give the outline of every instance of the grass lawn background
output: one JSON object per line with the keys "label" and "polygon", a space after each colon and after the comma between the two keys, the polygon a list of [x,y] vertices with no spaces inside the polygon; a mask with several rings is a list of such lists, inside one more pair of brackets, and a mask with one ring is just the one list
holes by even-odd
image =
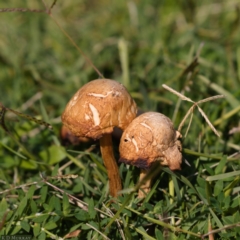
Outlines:
{"label": "grass lawn background", "polygon": [[[239,160],[240,60],[240,5],[238,0],[218,1],[127,1],[72,1],[56,1],[51,14],[35,12],[24,12],[20,9],[4,12],[6,8],[18,8],[44,10],[45,6],[42,1],[21,1],[11,0],[0,3],[0,102],[6,107],[48,122],[53,126],[53,131],[7,110],[1,124],[5,123],[8,132],[0,129],[0,235],[20,234],[31,235],[38,239],[62,238],[66,237],[74,239],[194,239],[216,237],[213,239],[236,239],[240,237]],[[131,166],[120,164],[120,170],[126,192],[114,202],[109,198],[107,175],[101,157],[98,142],[82,143],[78,146],[63,146],[59,138],[61,125],[60,116],[70,98],[82,85],[100,77],[81,52],[85,54],[105,77],[124,83],[142,111],[158,111],[169,117],[177,128],[192,104],[178,99],[180,98],[161,87],[165,84],[195,101],[221,94],[226,98],[199,104],[220,135],[220,138],[215,135],[199,112],[195,108],[190,128],[187,135],[183,140],[183,156],[192,166],[183,163],[181,172],[173,173],[165,167],[156,177],[153,189],[144,201],[139,202],[136,191],[131,191],[138,181],[139,170]],[[115,154],[118,160],[118,140],[114,139]],[[64,30],[81,50],[79,51],[65,35]],[[188,122],[182,129],[183,136],[187,132]],[[77,203],[69,195],[83,201]],[[65,178],[55,177],[60,174],[69,176]],[[44,1],[47,6],[51,6],[52,1]]]}

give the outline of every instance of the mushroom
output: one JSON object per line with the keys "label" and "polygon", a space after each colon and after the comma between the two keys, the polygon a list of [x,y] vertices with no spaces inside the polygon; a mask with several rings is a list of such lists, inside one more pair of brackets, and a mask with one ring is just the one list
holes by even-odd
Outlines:
{"label": "mushroom", "polygon": [[[162,166],[168,166],[172,170],[179,170],[182,168],[180,166],[182,162],[181,143],[179,139],[181,135],[178,131],[174,130],[173,124],[169,118],[164,115],[160,113],[154,112],[146,112],[134,119],[124,131],[120,141],[120,145],[119,149],[120,153],[120,160],[118,161],[128,164],[141,168],[140,181],[145,177],[150,168],[154,163],[158,161]],[[140,198],[144,197],[144,192],[146,193],[150,191],[151,180],[144,182],[141,189],[145,192],[139,191],[138,195]]]}
{"label": "mushroom", "polygon": [[116,81],[108,79],[99,79],[91,81],[78,90],[68,103],[62,115],[62,122],[72,133],[78,137],[85,137],[100,140],[100,148],[105,167],[106,167],[109,181],[110,194],[114,197],[116,197],[118,192],[122,189],[121,179],[119,173],[117,163],[114,157],[112,146],[112,138],[111,134],[115,126],[123,130],[124,130],[136,116],[137,112],[137,106],[124,86]]}

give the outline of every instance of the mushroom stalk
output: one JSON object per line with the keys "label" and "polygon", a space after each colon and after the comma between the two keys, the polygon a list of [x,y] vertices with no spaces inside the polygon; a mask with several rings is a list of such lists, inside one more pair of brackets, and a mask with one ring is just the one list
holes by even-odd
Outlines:
{"label": "mushroom stalk", "polygon": [[110,193],[113,197],[117,197],[119,191],[123,190],[122,189],[121,179],[120,176],[117,163],[114,156],[112,144],[112,138],[111,134],[104,134],[100,140],[100,148],[105,167],[106,167],[109,180],[109,185]]}
{"label": "mushroom stalk", "polygon": [[141,169],[140,170],[140,174],[139,181],[141,184],[141,185],[138,191],[138,198],[145,198],[148,193],[149,193],[151,189],[151,185],[152,179],[150,178],[151,179],[146,179],[146,175],[148,174],[149,170]]}

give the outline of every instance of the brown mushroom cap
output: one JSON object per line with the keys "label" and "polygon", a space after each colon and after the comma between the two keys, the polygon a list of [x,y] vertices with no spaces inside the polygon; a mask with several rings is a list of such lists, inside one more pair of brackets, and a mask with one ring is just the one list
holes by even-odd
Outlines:
{"label": "brown mushroom cap", "polygon": [[136,117],[137,107],[135,103],[124,86],[116,81],[108,79],[97,79],[86,84],[76,92],[67,105],[62,115],[62,123],[75,135],[79,137],[87,137],[95,139],[99,138],[104,134],[108,134],[112,132],[114,127],[118,127],[123,130],[127,127],[132,120]]}
{"label": "brown mushroom cap", "polygon": [[63,145],[70,145],[68,144],[75,145],[79,145],[79,144],[84,142],[88,142],[92,139],[89,138],[83,137],[78,137],[71,132],[65,125],[62,125],[61,129],[60,130],[60,138]]}
{"label": "brown mushroom cap", "polygon": [[124,132],[121,139],[119,148],[120,152],[120,162],[133,165],[143,169],[149,168],[153,162],[160,160],[161,165],[170,166],[168,167],[172,170],[182,169],[180,167],[182,161],[181,146],[179,139],[181,135],[178,131],[174,130],[173,124],[169,118],[162,114],[154,112],[147,112],[134,119]]}

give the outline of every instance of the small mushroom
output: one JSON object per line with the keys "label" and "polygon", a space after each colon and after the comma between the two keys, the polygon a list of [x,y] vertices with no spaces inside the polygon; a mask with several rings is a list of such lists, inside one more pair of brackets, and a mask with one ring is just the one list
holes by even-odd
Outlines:
{"label": "small mushroom", "polygon": [[[144,178],[153,163],[157,161],[164,166],[168,166],[172,170],[179,170],[182,168],[180,166],[182,162],[181,143],[179,139],[181,135],[178,131],[174,130],[173,124],[169,118],[164,115],[160,113],[152,112],[146,112],[134,119],[129,125],[123,133],[122,137],[121,137],[119,150],[120,152],[120,160],[118,161],[128,164],[133,165],[142,169],[140,176],[140,181]],[[141,187],[146,193],[150,191],[150,181],[148,181]],[[139,197],[144,197],[143,191],[139,191]]]}
{"label": "small mushroom", "polygon": [[119,173],[117,164],[113,154],[111,133],[113,132],[114,126],[124,130],[136,116],[137,112],[137,106],[124,86],[116,81],[108,79],[97,79],[99,80],[94,80],[86,84],[76,92],[67,105],[62,115],[62,122],[72,133],[78,137],[85,137],[100,140],[100,147],[104,163],[107,170],[109,180],[110,194],[114,197],[116,197],[118,192],[122,189],[121,179]]}

